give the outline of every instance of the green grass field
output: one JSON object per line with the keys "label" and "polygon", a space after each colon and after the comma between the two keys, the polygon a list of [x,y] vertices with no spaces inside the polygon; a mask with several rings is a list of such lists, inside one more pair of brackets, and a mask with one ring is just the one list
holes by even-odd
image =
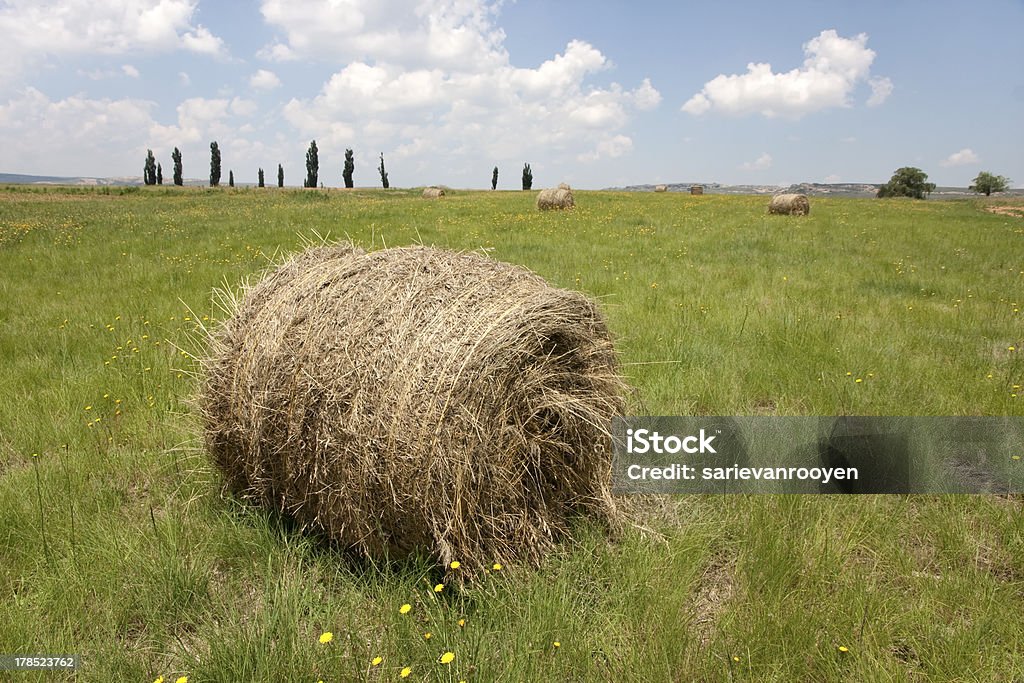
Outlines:
{"label": "green grass field", "polygon": [[356,565],[281,520],[222,498],[189,403],[202,332],[219,314],[210,294],[217,285],[235,285],[308,240],[349,238],[370,248],[416,243],[486,252],[598,298],[610,321],[631,384],[631,414],[930,415],[1024,415],[1024,218],[982,212],[983,202],[814,199],[809,218],[766,216],[767,198],[580,192],[573,212],[539,214],[530,193],[452,192],[444,201],[423,201],[415,191],[239,191],[154,188],[114,191],[0,187],[0,633],[0,654],[80,654],[78,674],[4,672],[4,680],[169,681],[391,681],[410,667],[409,681],[1024,681],[1024,500],[981,496],[696,496],[642,500],[642,524],[611,540],[587,525],[539,570],[507,565],[463,589],[432,590],[439,574],[427,559],[383,566]]}

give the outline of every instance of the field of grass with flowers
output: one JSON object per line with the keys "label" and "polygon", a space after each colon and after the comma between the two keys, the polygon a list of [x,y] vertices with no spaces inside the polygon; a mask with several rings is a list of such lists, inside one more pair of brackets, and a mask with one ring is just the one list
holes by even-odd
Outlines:
{"label": "field of grass with flowers", "polygon": [[631,414],[928,415],[1024,415],[1024,218],[983,211],[986,202],[816,199],[807,218],[767,216],[766,197],[580,192],[573,212],[537,213],[531,192],[452,192],[443,201],[423,201],[417,191],[0,188],[0,634],[0,654],[78,654],[78,673],[2,674],[9,680],[150,681],[642,681],[1021,681],[1024,673],[1024,500],[991,496],[694,496],[644,500],[641,522],[612,540],[587,524],[538,570],[484,558],[490,570],[466,583],[423,560],[383,565],[356,564],[282,520],[221,497],[190,402],[203,329],[217,321],[212,289],[238,283],[309,240],[350,238],[368,249],[417,243],[480,250],[597,297],[608,317],[631,385]]}

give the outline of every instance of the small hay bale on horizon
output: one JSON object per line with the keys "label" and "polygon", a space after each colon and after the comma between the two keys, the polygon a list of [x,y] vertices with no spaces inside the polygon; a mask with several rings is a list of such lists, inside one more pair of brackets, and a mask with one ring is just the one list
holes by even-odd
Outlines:
{"label": "small hay bale on horizon", "polygon": [[224,488],[246,500],[294,518],[302,529],[323,534],[346,550],[376,560],[428,553],[445,566],[456,559],[468,570],[481,570],[494,562],[537,565],[556,542],[569,536],[573,518],[584,514],[615,530],[621,516],[611,495],[611,418],[624,412],[624,384],[606,322],[594,302],[579,292],[556,288],[528,270],[483,256],[414,246],[366,252],[352,245],[314,248],[298,254],[228,301],[231,315],[212,331],[199,396],[206,449],[223,477]]}
{"label": "small hay bale on horizon", "polygon": [[780,194],[772,197],[768,209],[769,214],[792,215],[809,215],[810,208],[808,199],[805,194]]}
{"label": "small hay bale on horizon", "polygon": [[690,187],[690,194],[695,196],[698,195],[703,195],[704,191],[703,186],[698,185],[694,185]]}
{"label": "small hay bale on horizon", "polygon": [[444,189],[436,187],[428,187],[423,190],[422,197],[426,199],[435,199],[442,198],[446,195]]}
{"label": "small hay bale on horizon", "polygon": [[573,194],[571,188],[566,183],[561,183],[558,187],[541,190],[537,197],[536,206],[539,210],[566,209],[570,209],[575,206]]}
{"label": "small hay bale on horizon", "polygon": [[655,186],[654,191],[655,192],[667,192],[668,188],[667,185],[661,184]]}

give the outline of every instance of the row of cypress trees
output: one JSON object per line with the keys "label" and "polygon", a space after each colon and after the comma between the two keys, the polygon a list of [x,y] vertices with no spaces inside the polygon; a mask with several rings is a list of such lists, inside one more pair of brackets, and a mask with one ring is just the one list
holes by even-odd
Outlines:
{"label": "row of cypress trees", "polygon": [[[307,188],[314,188],[318,186],[319,163],[316,141],[312,140],[306,154],[306,176],[303,186]],[[153,152],[149,148],[144,166],[143,180],[145,185],[163,185],[162,166],[155,159]],[[209,183],[211,187],[219,187],[221,176],[221,156],[218,143],[215,141],[210,144],[211,155]],[[343,171],[343,180],[346,188],[354,188],[354,151],[348,147],[345,152],[345,159]],[[181,152],[176,146],[172,153],[174,185],[183,185]],[[530,190],[532,186],[533,174],[528,162],[523,168],[522,183],[523,190]],[[383,188],[389,188],[388,174],[385,168],[384,158],[381,152],[378,170]],[[277,177],[278,187],[284,187],[284,169],[279,163]],[[263,168],[258,168],[258,187],[265,187],[265,178]],[[493,169],[491,181],[492,190],[496,189],[498,177],[498,166]],[[229,171],[229,186],[234,187],[233,171]]]}

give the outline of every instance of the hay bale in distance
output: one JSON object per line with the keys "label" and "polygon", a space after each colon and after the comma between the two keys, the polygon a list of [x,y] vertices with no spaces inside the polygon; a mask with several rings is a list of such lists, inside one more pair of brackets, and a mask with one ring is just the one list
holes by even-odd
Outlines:
{"label": "hay bale in distance", "polygon": [[698,185],[694,185],[690,187],[690,195],[703,195],[703,190],[704,190],[703,186]]}
{"label": "hay bale in distance", "polygon": [[436,199],[444,197],[445,193],[444,189],[435,187],[428,187],[423,190],[422,197],[428,199]]}
{"label": "hay bale in distance", "polygon": [[654,191],[657,192],[667,192],[667,185],[661,184],[655,186]]}
{"label": "hay bale in distance", "polygon": [[772,197],[768,210],[770,214],[797,215],[808,215],[810,210],[809,203],[807,196],[803,194],[780,194]]}
{"label": "hay bale in distance", "polygon": [[495,562],[536,563],[569,529],[570,519],[579,512],[611,524],[618,516],[610,491],[611,445],[606,425],[624,410],[624,386],[606,324],[595,304],[581,293],[555,288],[527,270],[480,255],[409,246],[366,253],[352,245],[314,248],[299,254],[244,291],[231,316],[212,332],[199,399],[208,451],[223,475],[225,487],[250,501],[287,514],[305,528],[325,534],[341,546],[371,558],[401,557],[417,551],[428,552],[446,565],[456,559],[470,570]]}
{"label": "hay bale in distance", "polygon": [[537,197],[536,204],[537,208],[541,210],[562,209],[570,209],[574,207],[574,198],[571,190],[568,185],[563,183],[558,187],[541,190]]}

